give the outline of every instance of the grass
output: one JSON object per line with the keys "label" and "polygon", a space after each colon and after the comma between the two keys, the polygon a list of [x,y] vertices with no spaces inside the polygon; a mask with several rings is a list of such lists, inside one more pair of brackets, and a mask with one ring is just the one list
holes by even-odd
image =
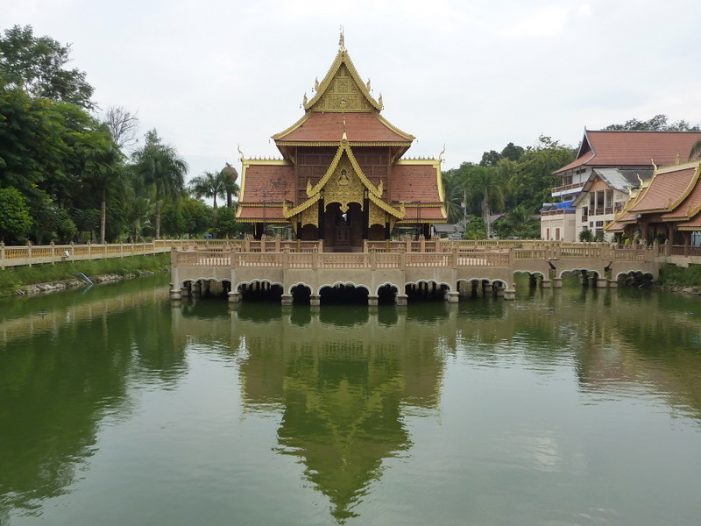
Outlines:
{"label": "grass", "polygon": [[0,271],[0,297],[13,295],[21,286],[41,283],[59,281],[76,278],[78,273],[83,273],[88,276],[107,274],[127,275],[144,271],[159,272],[170,267],[170,253],[147,255],[95,260],[55,263],[55,265],[47,264],[7,268]]}
{"label": "grass", "polygon": [[660,270],[660,276],[659,280],[660,284],[665,285],[690,286],[701,286],[701,265],[689,265],[688,268],[679,267],[671,264],[664,264]]}

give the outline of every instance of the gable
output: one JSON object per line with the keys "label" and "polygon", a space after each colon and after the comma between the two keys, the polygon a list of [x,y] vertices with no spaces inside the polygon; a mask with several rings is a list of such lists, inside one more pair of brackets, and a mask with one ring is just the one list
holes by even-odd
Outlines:
{"label": "gable", "polygon": [[353,77],[345,63],[342,63],[334,75],[329,82],[327,87],[319,99],[310,109],[316,112],[369,112],[374,110],[374,109]]}

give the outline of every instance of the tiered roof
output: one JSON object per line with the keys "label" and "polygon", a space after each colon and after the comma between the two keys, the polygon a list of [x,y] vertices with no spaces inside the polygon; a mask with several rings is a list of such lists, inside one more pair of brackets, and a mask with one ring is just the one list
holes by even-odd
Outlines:
{"label": "tiered roof", "polygon": [[646,216],[656,222],[678,222],[677,227],[686,230],[694,230],[694,221],[701,221],[701,185],[698,180],[701,173],[701,162],[692,162],[658,169],[649,182],[634,198],[629,201],[624,209],[606,229],[611,232],[622,231],[626,224],[631,224]]}
{"label": "tiered roof", "polygon": [[[389,168],[386,188],[379,187],[367,178],[353,156],[352,147],[390,147],[391,159],[397,159],[411,146],[414,136],[399,129],[379,114],[383,108],[382,95],[377,100],[371,95],[370,82],[362,82],[341,38],[338,52],[322,83],[316,83],[314,96],[310,100],[304,99],[304,115],[290,127],[272,137],[284,158],[280,160],[271,161],[243,159],[241,190],[237,218],[244,221],[285,222],[318,201],[320,189],[330,176],[341,155],[345,155],[351,160],[355,172],[369,191],[370,200],[400,222],[412,222],[418,218],[423,222],[444,222],[447,217],[443,203],[443,194],[439,159],[395,161]],[[337,146],[337,156],[321,180],[312,188],[307,188],[307,197],[301,200],[296,186],[295,147]]]}
{"label": "tiered roof", "polygon": [[559,169],[553,174],[558,175],[574,169],[587,166],[592,167],[648,167],[654,165],[670,165],[687,159],[693,145],[701,139],[701,132],[641,131],[603,131],[585,130],[584,137],[575,160]]}

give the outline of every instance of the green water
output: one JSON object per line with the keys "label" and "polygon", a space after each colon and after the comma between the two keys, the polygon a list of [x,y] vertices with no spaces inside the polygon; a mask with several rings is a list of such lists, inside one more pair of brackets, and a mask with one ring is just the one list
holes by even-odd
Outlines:
{"label": "green water", "polygon": [[98,525],[457,524],[566,524],[697,525],[701,513],[701,299],[625,290],[603,292],[576,288],[523,294],[515,301],[472,299],[453,306],[439,303],[370,309],[361,306],[283,309],[273,304],[244,304],[232,311],[220,299],[172,307],[160,282],[140,281],[50,297],[0,302],[0,524]]}

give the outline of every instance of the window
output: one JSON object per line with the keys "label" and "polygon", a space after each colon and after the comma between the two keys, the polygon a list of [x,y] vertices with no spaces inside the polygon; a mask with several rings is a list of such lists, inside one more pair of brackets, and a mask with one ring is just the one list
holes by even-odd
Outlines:
{"label": "window", "polygon": [[550,228],[546,228],[546,240],[550,240]]}
{"label": "window", "polygon": [[555,240],[560,240],[560,229],[559,227],[555,229]]}

